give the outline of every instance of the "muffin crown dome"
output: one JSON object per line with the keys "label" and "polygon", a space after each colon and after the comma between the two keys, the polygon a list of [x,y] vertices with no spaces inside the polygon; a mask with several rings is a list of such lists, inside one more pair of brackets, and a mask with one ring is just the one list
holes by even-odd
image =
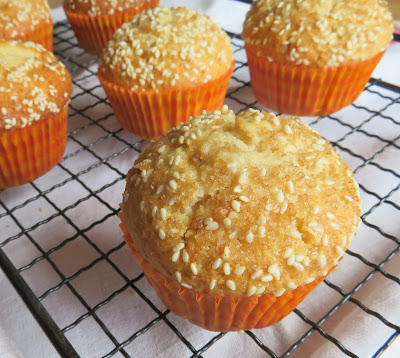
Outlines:
{"label": "muffin crown dome", "polygon": [[15,39],[19,36],[24,36],[36,29],[38,25],[45,23],[50,24],[51,22],[51,15],[49,6],[46,0],[0,0],[0,38]]}
{"label": "muffin crown dome", "polygon": [[125,223],[142,257],[164,275],[198,291],[233,296],[271,294],[279,296],[286,290],[291,290],[326,274],[337,262],[349,245],[360,222],[360,202],[358,188],[352,173],[330,144],[297,118],[277,117],[270,113],[253,110],[236,115],[225,107],[220,111],[216,111],[193,118],[157,140],[142,153],[128,174],[122,207]]}
{"label": "muffin crown dome", "polygon": [[332,0],[321,1],[285,0],[259,0],[253,2],[250,10],[247,14],[242,35],[247,47],[258,55],[267,58],[272,61],[319,67],[327,67],[354,64],[371,58],[388,47],[393,32],[392,17],[388,9],[387,2],[382,0],[360,0],[354,1]]}
{"label": "muffin crown dome", "polygon": [[231,68],[233,61],[233,53],[228,35],[208,16],[200,14],[194,10],[182,7],[174,8],[158,7],[136,15],[131,22],[125,24],[116,32],[103,53],[99,66],[99,70],[106,79],[124,87],[136,90],[183,88],[197,86],[218,78],[224,74]]}
{"label": "muffin crown dome", "polygon": [[65,67],[55,56],[40,45],[30,42],[10,41],[0,40],[0,132],[26,127],[40,120],[44,120],[61,111],[68,103],[72,90],[71,78]]}

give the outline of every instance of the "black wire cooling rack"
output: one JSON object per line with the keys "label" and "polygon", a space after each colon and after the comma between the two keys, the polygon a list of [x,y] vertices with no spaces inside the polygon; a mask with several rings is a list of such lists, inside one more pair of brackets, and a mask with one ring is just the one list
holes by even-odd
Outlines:
{"label": "black wire cooling rack", "polygon": [[[331,141],[356,173],[364,201],[361,232],[345,255],[342,265],[348,267],[346,274],[351,280],[343,281],[334,274],[322,284],[290,316],[302,333],[291,334],[291,325],[285,320],[270,328],[248,331],[244,334],[207,332],[203,341],[197,339],[200,329],[170,313],[155,296],[132,258],[119,230],[117,216],[126,173],[145,143],[122,130],[115,119],[108,101],[96,77],[97,59],[85,54],[79,47],[68,23],[64,21],[54,24],[55,53],[67,67],[73,77],[74,89],[70,106],[68,144],[63,160],[48,174],[25,186],[0,191],[0,265],[62,357],[77,357],[85,354],[77,338],[87,331],[96,336],[95,345],[106,341],[101,357],[140,356],[140,346],[154,345],[154,356],[210,357],[218,355],[217,348],[226,339],[238,355],[244,345],[246,356],[305,357],[312,351],[327,344],[335,346],[338,355],[357,357],[358,348],[337,328],[339,313],[342,309],[350,317],[342,323],[348,327],[347,337],[367,324],[371,335],[362,339],[374,342],[368,356],[379,357],[400,333],[400,309],[394,304],[382,311],[384,288],[375,294],[379,299],[378,303],[363,291],[371,284],[399,289],[398,253],[400,246],[399,226],[400,202],[400,168],[398,159],[400,152],[400,87],[371,78],[362,95],[352,106],[330,116],[304,119]],[[262,108],[252,95],[243,43],[238,35],[230,34],[235,53],[236,65],[225,102],[238,113],[252,107]],[[181,347],[173,355],[156,349],[161,336],[167,336],[167,344]],[[135,310],[148,310],[148,321],[135,322]],[[307,307],[313,302],[326,307],[319,316]],[[62,317],[55,308],[58,302],[69,302]],[[111,321],[105,311],[115,312],[116,319]],[[353,320],[351,314],[359,309],[358,320]],[[379,339],[374,338],[377,331],[382,333]],[[117,328],[125,334],[115,333]]]}

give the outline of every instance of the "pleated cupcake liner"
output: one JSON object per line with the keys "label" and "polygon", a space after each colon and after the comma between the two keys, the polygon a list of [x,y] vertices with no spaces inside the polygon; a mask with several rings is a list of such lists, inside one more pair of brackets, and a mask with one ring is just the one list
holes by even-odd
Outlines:
{"label": "pleated cupcake liner", "polygon": [[111,39],[115,31],[123,25],[126,22],[130,21],[135,15],[151,8],[155,7],[159,4],[159,0],[151,0],[150,2],[146,2],[138,8],[126,10],[122,12],[115,12],[114,14],[91,16],[83,14],[78,14],[64,8],[64,11],[69,22],[77,38],[80,47],[90,54],[98,56],[101,55],[103,49]]}
{"label": "pleated cupcake liner", "polygon": [[293,290],[286,291],[281,297],[266,294],[248,297],[221,296],[199,292],[194,289],[186,288],[179,283],[164,276],[140,255],[127,229],[121,212],[119,216],[121,220],[120,226],[125,240],[130,248],[133,256],[141,267],[147,279],[154,289],[165,306],[174,313],[207,330],[224,332],[229,331],[248,330],[256,328],[262,328],[273,325],[281,320],[294,310],[308,294],[326,278],[335,267],[330,270],[327,275],[316,279],[312,282],[299,287]]}
{"label": "pleated cupcake liner", "polygon": [[22,36],[18,36],[12,39],[14,40],[29,41],[40,44],[49,51],[52,52],[53,50],[53,25],[50,21],[50,23],[43,23],[36,26],[34,30],[26,33]]}
{"label": "pleated cupcake liner", "polygon": [[357,64],[344,66],[320,68],[298,65],[282,64],[256,55],[254,50],[245,45],[250,73],[252,89],[257,100],[268,108],[281,113],[302,116],[321,116],[333,113],[353,103],[362,92],[372,73],[385,51],[381,52],[372,58]]}
{"label": "pleated cupcake liner", "polygon": [[170,128],[176,126],[181,122],[186,122],[190,116],[196,116],[201,114],[202,110],[210,111],[220,109],[223,105],[228,85],[235,65],[234,61],[228,71],[218,78],[210,81],[201,85],[183,89],[159,90],[144,90],[140,91],[128,89],[113,83],[104,78],[99,70],[98,77],[106,93],[117,119],[123,128],[134,135],[147,139],[154,139],[163,134]]}
{"label": "pleated cupcake liner", "polygon": [[0,188],[8,188],[24,184],[34,180],[51,170],[61,159],[65,150],[67,138],[68,105],[63,110],[47,119],[39,121],[27,127],[7,131],[0,133]]}

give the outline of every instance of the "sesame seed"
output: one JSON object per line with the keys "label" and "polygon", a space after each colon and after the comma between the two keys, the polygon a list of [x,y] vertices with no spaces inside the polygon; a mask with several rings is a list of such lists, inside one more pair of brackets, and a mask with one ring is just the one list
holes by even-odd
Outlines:
{"label": "sesame seed", "polygon": [[6,108],[2,107],[1,110],[2,114],[5,115],[7,114],[7,112]]}
{"label": "sesame seed", "polygon": [[185,263],[187,263],[189,260],[189,255],[187,251],[185,250],[187,249],[183,249],[182,252],[182,258]]}
{"label": "sesame seed", "polygon": [[160,210],[160,214],[161,218],[163,221],[166,220],[167,214],[167,212],[165,208],[161,208]]}
{"label": "sesame seed", "polygon": [[251,275],[251,279],[253,279],[253,280],[259,277],[263,274],[263,270],[261,269],[259,270],[258,270]]}
{"label": "sesame seed", "polygon": [[296,270],[300,272],[304,271],[304,266],[302,264],[295,262],[293,265]]}
{"label": "sesame seed", "polygon": [[296,289],[297,287],[295,283],[291,282],[289,283],[288,284],[288,288],[292,290]]}
{"label": "sesame seed", "polygon": [[176,190],[178,186],[175,180],[173,179],[169,181],[169,186],[172,190]]}
{"label": "sesame seed", "polygon": [[284,132],[287,134],[291,134],[293,133],[291,127],[289,125],[285,125],[284,128]]}
{"label": "sesame seed", "polygon": [[265,282],[269,282],[273,280],[273,276],[269,274],[265,275],[261,278],[261,281],[267,283]]}
{"label": "sesame seed", "polygon": [[124,202],[126,203],[129,198],[129,194],[127,191],[124,196]]}
{"label": "sesame seed", "polygon": [[180,272],[178,271],[176,271],[175,274],[176,278],[178,282],[181,282],[182,278],[182,276]]}
{"label": "sesame seed", "polygon": [[177,262],[179,258],[180,254],[180,251],[176,251],[172,256],[172,262]]}
{"label": "sesame seed", "polygon": [[235,268],[234,273],[235,275],[239,276],[243,274],[246,269],[246,266],[239,266]]}
{"label": "sesame seed", "polygon": [[311,278],[313,277],[309,278],[304,282],[307,284],[308,284],[314,281],[315,279],[316,278]]}
{"label": "sesame seed", "polygon": [[285,213],[288,207],[288,203],[286,201],[282,203],[280,210],[280,214],[281,214]]}
{"label": "sesame seed", "polygon": [[351,202],[355,201],[349,196],[347,195],[346,194],[345,199]]}
{"label": "sesame seed", "polygon": [[190,289],[193,287],[187,284],[182,282],[181,285],[186,288]]}
{"label": "sesame seed", "polygon": [[294,186],[292,181],[290,181],[288,182],[289,192],[292,193],[294,192]]}
{"label": "sesame seed", "polygon": [[344,237],[342,241],[342,247],[345,247],[347,242],[347,237]]}
{"label": "sesame seed", "polygon": [[310,260],[308,256],[306,256],[303,261],[303,265],[305,266],[309,266]]}
{"label": "sesame seed", "polygon": [[242,173],[241,173],[238,180],[239,184],[243,184],[242,185],[247,183],[247,174],[248,173],[244,172]]}
{"label": "sesame seed", "polygon": [[[144,210],[145,202],[143,201],[141,201],[140,206],[140,210],[143,211]],[[129,198],[129,193],[128,196]]]}
{"label": "sesame seed", "polygon": [[240,212],[240,204],[237,200],[233,200],[231,205],[234,211],[235,210],[236,212]]}
{"label": "sesame seed", "polygon": [[326,215],[329,219],[334,219],[337,217],[335,215],[330,212],[327,212]]}
{"label": "sesame seed", "polygon": [[167,145],[162,145],[162,146],[158,148],[157,152],[160,153],[161,153],[165,150],[166,146]]}
{"label": "sesame seed", "polygon": [[255,294],[257,290],[258,289],[254,286],[251,286],[247,291],[247,296],[249,297]]}
{"label": "sesame seed", "polygon": [[242,195],[238,197],[240,198],[239,199],[244,202],[248,202],[251,200],[246,196]]}
{"label": "sesame seed", "polygon": [[330,222],[330,226],[335,229],[338,230],[340,228],[339,225],[333,222]]}
{"label": "sesame seed", "polygon": [[273,275],[276,271],[278,269],[278,265],[276,263],[272,265],[268,268],[268,272]]}
{"label": "sesame seed", "polygon": [[238,193],[242,192],[241,186],[240,185],[236,185],[238,186],[235,186],[234,191],[233,189],[234,193]]}
{"label": "sesame seed", "polygon": [[318,206],[314,206],[313,210],[312,211],[313,214],[318,214],[320,210],[320,207]]}
{"label": "sesame seed", "polygon": [[254,238],[254,234],[250,231],[246,236],[246,240],[248,243],[252,243]]}
{"label": "sesame seed", "polygon": [[275,292],[274,295],[275,297],[279,297],[283,295],[285,291],[285,289],[281,288],[281,289]]}
{"label": "sesame seed", "polygon": [[259,226],[258,229],[258,234],[260,235],[264,235],[266,230],[265,226]]}
{"label": "sesame seed", "polygon": [[258,224],[261,225],[265,225],[266,223],[266,218],[262,215],[260,215],[258,219]]}
{"label": "sesame seed", "polygon": [[260,174],[261,176],[265,176],[267,172],[268,171],[264,168],[261,168],[260,170]]}
{"label": "sesame seed", "polygon": [[193,274],[196,275],[198,274],[198,269],[195,263],[191,263],[190,266],[190,268]]}
{"label": "sesame seed", "polygon": [[296,259],[297,262],[302,262],[304,260],[305,256],[303,255],[296,255],[295,259]]}
{"label": "sesame seed", "polygon": [[324,268],[326,264],[327,260],[326,261],[326,256],[322,254],[321,254],[318,259],[318,263],[320,267],[320,268]]}
{"label": "sesame seed", "polygon": [[292,255],[292,257],[291,255],[287,261],[287,263],[289,266],[293,266],[295,262],[295,255]]}
{"label": "sesame seed", "polygon": [[220,258],[216,259],[212,265],[213,270],[214,269],[218,269],[220,266],[222,262],[222,260],[223,259]]}
{"label": "sesame seed", "polygon": [[284,200],[284,195],[282,191],[280,189],[277,194],[277,199],[279,203],[282,203]]}
{"label": "sesame seed", "polygon": [[228,218],[224,218],[223,223],[225,224],[223,225],[230,226],[231,224],[231,220]]}
{"label": "sesame seed", "polygon": [[159,231],[159,235],[160,239],[164,240],[166,236],[165,231],[164,233],[163,229],[160,228]]}
{"label": "sesame seed", "polygon": [[230,250],[228,246],[225,246],[224,249],[224,255],[227,257],[229,257],[230,253]]}
{"label": "sesame seed", "polygon": [[176,252],[180,251],[181,250],[185,247],[185,244],[183,243],[178,243],[178,244],[174,246],[173,251]]}
{"label": "sesame seed", "polygon": [[215,288],[216,284],[216,280],[214,279],[212,280],[211,281],[209,287],[210,290],[213,290]]}
{"label": "sesame seed", "polygon": [[343,247],[337,246],[336,245],[336,250],[337,254],[342,255],[344,252],[342,248]]}
{"label": "sesame seed", "polygon": [[327,235],[325,235],[322,240],[323,247],[324,246],[328,246],[329,244],[329,239]]}
{"label": "sesame seed", "polygon": [[284,256],[283,254],[283,258],[288,258],[293,255],[294,251],[293,248],[287,248],[285,251]]}
{"label": "sesame seed", "polygon": [[213,222],[215,221],[211,222],[207,225],[205,229],[211,231],[217,230],[219,227],[219,226],[218,222]]}
{"label": "sesame seed", "polygon": [[158,208],[156,207],[158,206],[154,206],[152,210],[152,216],[154,217],[156,214]]}
{"label": "sesame seed", "polygon": [[265,291],[265,287],[261,287],[257,289],[256,294],[256,295],[260,295]]}
{"label": "sesame seed", "polygon": [[226,283],[226,286],[233,291],[236,289],[236,285],[235,284],[232,280],[228,280]]}
{"label": "sesame seed", "polygon": [[230,275],[231,271],[231,269],[229,263],[224,263],[223,268],[224,274],[226,275]]}
{"label": "sesame seed", "polygon": [[173,198],[169,200],[168,205],[173,206],[175,203],[175,198]]}

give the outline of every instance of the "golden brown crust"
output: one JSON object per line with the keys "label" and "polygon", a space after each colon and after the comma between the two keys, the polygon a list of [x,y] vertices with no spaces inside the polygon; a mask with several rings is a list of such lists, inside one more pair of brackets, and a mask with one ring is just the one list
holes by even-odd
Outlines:
{"label": "golden brown crust", "polygon": [[225,106],[221,111],[215,111],[190,120],[157,140],[141,154],[128,175],[122,210],[127,228],[142,256],[163,274],[201,292],[209,292],[219,295],[259,295],[263,292],[279,296],[286,290],[291,290],[326,274],[338,261],[350,244],[360,222],[360,201],[358,188],[352,173],[330,144],[297,118],[276,117],[270,113],[251,110],[237,116]]}
{"label": "golden brown crust", "polygon": [[106,79],[123,87],[135,90],[183,88],[193,87],[218,78],[229,70],[233,61],[233,53],[228,35],[210,18],[195,11],[184,7],[173,8],[158,7],[135,16],[131,22],[125,24],[116,32],[103,53],[99,66],[99,70]]}
{"label": "golden brown crust", "polygon": [[69,101],[72,90],[72,84],[70,76],[64,65],[50,52],[46,50],[40,45],[29,42],[12,41],[0,40],[0,133],[6,131],[22,128],[40,120],[44,120],[63,110]]}
{"label": "golden brown crust", "polygon": [[373,57],[387,48],[392,37],[393,29],[392,18],[387,6],[387,2],[382,0],[367,0],[349,1],[329,0],[325,1],[299,0],[260,0],[253,2],[251,8],[246,17],[242,36],[246,44],[258,55],[273,61],[320,67],[328,67],[358,63]]}
{"label": "golden brown crust", "polygon": [[0,38],[7,39],[17,39],[22,38],[31,32],[36,30],[36,28],[44,24],[52,24],[50,9],[46,0],[0,0]]}
{"label": "golden brown crust", "polygon": [[151,2],[151,0],[64,0],[63,5],[65,9],[73,12],[78,14],[82,14],[91,16],[106,15],[111,15],[118,12],[122,12],[131,10],[139,8]]}

